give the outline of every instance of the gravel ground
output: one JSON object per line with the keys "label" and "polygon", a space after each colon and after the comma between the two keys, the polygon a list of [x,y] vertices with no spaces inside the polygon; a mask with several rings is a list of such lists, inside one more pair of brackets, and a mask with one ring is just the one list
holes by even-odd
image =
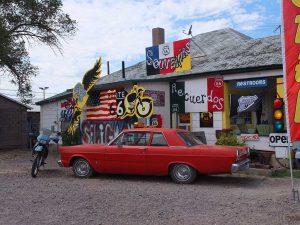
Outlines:
{"label": "gravel ground", "polygon": [[31,154],[29,150],[16,150],[10,151],[0,150],[0,224],[6,225],[69,224],[128,224],[132,225],[137,224],[235,224],[300,224],[300,203],[293,201],[291,197],[290,182],[289,178],[270,178],[241,175],[211,176],[199,176],[195,184],[189,185],[180,185],[172,183],[169,177],[161,177],[126,176],[116,175],[97,175],[89,179],[79,179],[74,177],[70,168],[59,168],[56,164],[58,154],[50,153],[48,163],[35,179],[30,177],[31,162],[29,161]]}

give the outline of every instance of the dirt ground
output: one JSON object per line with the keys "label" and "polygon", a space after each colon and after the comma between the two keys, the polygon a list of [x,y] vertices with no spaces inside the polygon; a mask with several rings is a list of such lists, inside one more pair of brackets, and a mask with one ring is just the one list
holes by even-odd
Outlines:
{"label": "dirt ground", "polygon": [[[90,224],[94,225],[115,224],[188,224],[265,224],[300,224],[300,202],[292,201],[290,179],[286,178],[270,178],[247,175],[199,176],[195,184],[189,185],[180,185],[172,183],[169,177],[153,177],[110,175],[97,175],[89,179],[79,179],[74,177],[70,168],[60,168],[55,164],[59,156],[55,153],[50,154],[45,167],[39,174],[37,178],[31,178],[30,174],[31,164],[30,160],[31,156],[30,150],[0,150],[0,221],[1,225],[75,224]],[[299,189],[300,183],[297,179],[296,184]]]}

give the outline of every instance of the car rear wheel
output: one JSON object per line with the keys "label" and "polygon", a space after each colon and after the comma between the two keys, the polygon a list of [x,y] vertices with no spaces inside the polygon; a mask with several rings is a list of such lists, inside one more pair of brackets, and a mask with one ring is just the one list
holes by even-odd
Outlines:
{"label": "car rear wheel", "polygon": [[84,178],[88,178],[93,175],[94,172],[92,167],[90,165],[88,161],[82,158],[76,158],[72,166],[73,170],[74,173],[76,177]]}
{"label": "car rear wheel", "polygon": [[190,166],[185,164],[176,164],[171,167],[170,173],[172,180],[176,183],[188,184],[193,182],[196,178],[197,174],[195,170]]}

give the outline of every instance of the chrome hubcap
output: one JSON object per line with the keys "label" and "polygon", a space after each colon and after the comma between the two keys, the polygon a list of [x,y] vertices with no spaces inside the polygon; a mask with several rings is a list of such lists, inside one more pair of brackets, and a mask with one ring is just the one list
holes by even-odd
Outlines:
{"label": "chrome hubcap", "polygon": [[191,172],[190,168],[186,165],[176,165],[174,169],[174,174],[175,176],[178,180],[183,181],[188,180],[191,176]]}
{"label": "chrome hubcap", "polygon": [[86,161],[80,160],[76,162],[75,167],[76,174],[78,174],[78,176],[84,176],[88,174],[90,169],[88,163]]}

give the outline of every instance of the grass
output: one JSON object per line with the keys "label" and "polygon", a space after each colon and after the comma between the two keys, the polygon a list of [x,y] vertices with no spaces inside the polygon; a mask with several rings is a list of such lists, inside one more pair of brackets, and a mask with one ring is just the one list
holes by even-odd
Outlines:
{"label": "grass", "polygon": [[[290,177],[290,170],[288,169],[281,169],[279,170],[275,170],[272,175],[272,177]],[[296,178],[300,178],[300,170],[297,170],[293,169],[293,177]]]}

